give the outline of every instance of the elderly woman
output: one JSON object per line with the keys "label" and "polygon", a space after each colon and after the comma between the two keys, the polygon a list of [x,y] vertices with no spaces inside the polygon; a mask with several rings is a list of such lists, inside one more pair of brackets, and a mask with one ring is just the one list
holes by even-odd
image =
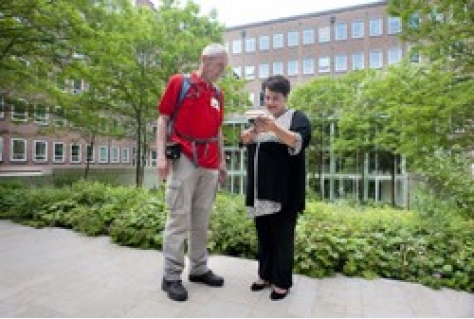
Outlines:
{"label": "elderly woman", "polygon": [[258,245],[258,273],[259,277],[251,286],[251,291],[257,291],[272,286],[270,299],[275,300],[283,299],[287,295],[292,284],[292,270],[293,266],[295,229],[298,213],[303,211],[305,207],[305,189],[306,183],[305,150],[311,140],[311,127],[308,117],[301,111],[286,108],[286,104],[290,90],[290,82],[284,76],[272,76],[265,80],[262,86],[264,97],[266,112],[252,118],[252,126],[241,133],[241,143],[246,145],[248,157],[247,164],[247,179],[246,204],[250,216],[254,218],[257,233]]}

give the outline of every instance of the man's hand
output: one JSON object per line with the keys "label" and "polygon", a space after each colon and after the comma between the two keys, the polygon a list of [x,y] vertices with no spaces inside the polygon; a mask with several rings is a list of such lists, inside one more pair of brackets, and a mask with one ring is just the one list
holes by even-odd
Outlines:
{"label": "man's hand", "polygon": [[170,164],[168,160],[165,158],[160,158],[157,163],[158,173],[161,182],[166,180],[169,173]]}

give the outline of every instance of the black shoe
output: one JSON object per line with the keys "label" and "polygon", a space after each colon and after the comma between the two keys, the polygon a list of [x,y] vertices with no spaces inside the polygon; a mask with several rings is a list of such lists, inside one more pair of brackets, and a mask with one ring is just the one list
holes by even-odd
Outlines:
{"label": "black shoe", "polygon": [[251,291],[260,291],[271,285],[267,282],[260,283],[254,282],[251,286]]}
{"label": "black shoe", "polygon": [[163,279],[162,284],[162,290],[166,292],[167,292],[169,298],[176,301],[186,301],[188,297],[188,293],[186,289],[183,286],[181,280],[170,281]]}
{"label": "black shoe", "polygon": [[279,293],[274,290],[273,289],[270,295],[270,299],[273,300],[280,300],[286,297],[289,292],[289,289],[285,291],[287,292],[281,293]]}
{"label": "black shoe", "polygon": [[201,275],[189,275],[189,280],[192,282],[199,283],[203,283],[209,286],[215,287],[219,287],[223,286],[224,282],[223,278],[214,274],[210,269],[209,271]]}

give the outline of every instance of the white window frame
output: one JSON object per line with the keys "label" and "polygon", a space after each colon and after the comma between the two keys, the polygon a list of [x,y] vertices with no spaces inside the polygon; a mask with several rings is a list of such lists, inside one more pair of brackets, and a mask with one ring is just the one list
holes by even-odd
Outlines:
{"label": "white window frame", "polygon": [[65,112],[61,106],[55,106],[54,113],[54,125],[58,127],[62,127],[66,126],[66,119],[63,117],[58,116],[58,112],[59,110],[63,110],[63,114],[61,115],[65,116]]}
{"label": "white window frame", "polygon": [[[378,69],[382,68],[383,64],[383,53],[381,50],[373,49],[375,50],[370,50],[369,55],[369,67],[372,69]],[[379,55],[378,56],[378,61],[375,60],[375,54]]]}
{"label": "white window frame", "polygon": [[253,106],[255,102],[255,94],[254,92],[250,92],[248,96],[249,101],[251,104]]}
{"label": "white window frame", "polygon": [[365,34],[365,24],[363,20],[354,20],[352,23],[352,37],[353,39],[364,38]]}
{"label": "white window frame", "polygon": [[122,147],[121,150],[121,162],[124,163],[129,164],[130,162],[130,148],[126,147]]}
{"label": "white window frame", "polygon": [[331,58],[328,56],[323,56],[325,57],[320,57],[318,60],[318,73],[330,73],[331,71]]}
{"label": "white window frame", "polygon": [[0,138],[0,162],[3,162],[3,157],[4,143],[4,139],[1,135]]}
{"label": "white window frame", "polygon": [[[13,162],[26,162],[27,160],[27,140],[22,138],[11,138],[10,141],[10,161]],[[20,146],[24,149],[22,153],[15,153],[15,149],[16,143],[20,143],[24,145]]]}
{"label": "white window frame", "polygon": [[337,41],[347,40],[347,23],[344,22],[340,22],[335,25],[334,32],[334,39]]}
{"label": "white window frame", "polygon": [[120,151],[118,146],[111,146],[110,151],[110,163],[120,163]]}
{"label": "white window frame", "polygon": [[104,163],[108,163],[108,153],[109,149],[108,146],[104,145],[100,145],[98,148],[99,152],[98,156],[99,154],[98,162],[103,164]]}
{"label": "white window frame", "polygon": [[273,49],[278,49],[283,48],[284,42],[284,35],[282,33],[278,33],[273,35]]}
{"label": "white window frame", "polygon": [[[36,104],[35,106],[34,121],[36,124],[43,125],[48,125],[49,115],[48,108],[45,106]],[[45,110],[44,114],[42,114],[38,112],[41,108]]]}
{"label": "white window frame", "polygon": [[388,49],[388,63],[389,65],[397,63],[401,61],[402,59],[402,49],[399,47],[393,47]]}
{"label": "white window frame", "polygon": [[[357,52],[353,54],[352,55],[352,70],[360,70],[364,69],[365,65],[364,57],[364,53],[362,52]],[[360,61],[358,60],[360,57]]]}
{"label": "white window frame", "polygon": [[343,54],[337,54],[335,57],[335,71],[338,72],[343,72],[347,71],[347,55]]}
{"label": "white window frame", "polygon": [[[33,161],[36,163],[46,163],[48,160],[48,142],[44,140],[34,140],[33,143]],[[40,144],[44,145],[44,154],[42,154],[38,155],[37,150],[38,152],[38,144]]]}
{"label": "white window frame", "polygon": [[252,37],[253,38],[247,38],[245,41],[245,52],[247,53],[251,53],[256,51],[256,39]]}
{"label": "white window frame", "polygon": [[289,60],[287,66],[287,75],[290,76],[296,76],[299,74],[298,61],[299,60]]}
{"label": "white window frame", "polygon": [[303,30],[303,45],[305,45],[314,44],[314,40],[315,40],[314,36],[315,34],[314,29],[307,29]]}
{"label": "white window frame", "polygon": [[253,65],[248,65],[246,66],[245,67],[245,79],[251,80],[255,79],[255,66]]}
{"label": "white window frame", "polygon": [[232,54],[241,54],[242,52],[242,41],[241,39],[237,39],[232,41]]}
{"label": "white window frame", "polygon": [[259,65],[259,78],[261,79],[265,79],[269,77],[270,73],[270,65],[268,63],[264,63]]}
{"label": "white window frame", "polygon": [[297,31],[289,31],[287,34],[287,46],[290,47],[295,47],[299,45],[299,32]]}
{"label": "white window frame", "polygon": [[273,62],[272,69],[272,74],[275,75],[284,75],[283,70],[283,62],[279,61],[275,61],[277,62]]}
{"label": "white window frame", "polygon": [[308,58],[303,60],[303,74],[306,75],[314,74],[314,59],[310,58]]}
{"label": "white window frame", "polygon": [[[64,142],[53,142],[53,163],[63,163],[65,162],[66,154],[66,146]],[[56,147],[62,145],[62,154],[57,154],[56,151]]]}
{"label": "white window frame", "polygon": [[318,42],[321,43],[326,43],[330,42],[330,26],[326,26],[318,29]]}
{"label": "white window frame", "polygon": [[396,34],[401,33],[402,25],[401,18],[399,17],[393,17],[391,16],[387,18],[388,30],[388,34]]}
{"label": "white window frame", "polygon": [[371,37],[382,36],[383,34],[383,19],[379,17],[375,18],[371,18],[369,24],[369,34]]}
{"label": "white window frame", "polygon": [[[81,163],[82,159],[82,145],[80,144],[70,144],[70,163],[76,164]],[[78,151],[78,154],[74,154],[73,149],[75,147],[77,147]]]}
{"label": "white window frame", "polygon": [[151,150],[150,153],[150,158],[149,162],[151,167],[156,167],[157,165],[157,156],[158,158],[157,151],[155,150]]}
{"label": "white window frame", "polygon": [[[22,98],[19,98],[18,100],[11,104],[11,117],[12,121],[21,122],[26,122],[28,119],[28,104],[26,100]],[[15,111],[15,103],[24,103],[25,110],[23,112],[19,112]]]}
{"label": "white window frame", "polygon": [[95,163],[95,148],[90,145],[86,145],[86,163]]}
{"label": "white window frame", "polygon": [[264,35],[259,37],[259,50],[262,51],[268,51],[270,48],[270,37],[268,35]]}
{"label": "white window frame", "polygon": [[242,67],[240,66],[235,66],[237,67],[233,67],[233,73],[239,77],[240,78],[242,78]]}

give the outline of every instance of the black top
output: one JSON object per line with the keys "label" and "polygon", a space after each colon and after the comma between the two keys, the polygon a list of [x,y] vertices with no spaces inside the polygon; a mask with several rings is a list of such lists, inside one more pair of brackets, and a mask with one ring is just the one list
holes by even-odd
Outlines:
{"label": "black top", "polygon": [[[296,155],[290,155],[289,150],[289,146],[280,142],[272,141],[261,142],[259,148],[257,172],[258,171],[257,188],[258,199],[269,200],[281,203],[283,211],[300,212],[305,209],[306,179],[305,154],[305,150],[309,144],[311,137],[311,126],[308,117],[301,111],[295,111],[292,118],[290,130],[300,134],[302,138],[302,150]],[[247,145],[247,179],[246,206],[254,206],[254,166],[255,154],[257,150],[257,143],[252,143]]]}

